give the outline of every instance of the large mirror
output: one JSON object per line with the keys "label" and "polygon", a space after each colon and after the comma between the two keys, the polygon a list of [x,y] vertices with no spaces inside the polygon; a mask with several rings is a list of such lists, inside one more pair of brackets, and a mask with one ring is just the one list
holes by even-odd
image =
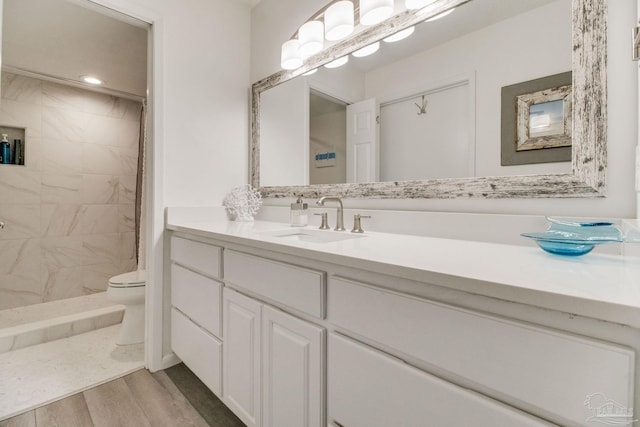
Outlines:
{"label": "large mirror", "polygon": [[[499,0],[437,0],[425,11],[405,11],[376,26],[364,30],[308,59],[299,70],[279,72],[253,85],[252,126],[252,183],[267,197],[316,196],[330,192],[344,197],[402,198],[603,197],[605,188],[606,160],[606,1],[577,0],[521,0],[507,4]],[[356,57],[350,54],[413,25],[416,31],[408,38],[394,43],[383,42],[374,56]],[[570,135],[570,147],[552,147],[547,138],[532,135],[547,135],[541,125]],[[570,93],[563,89],[564,102],[552,93],[559,84],[558,76],[568,80]],[[521,152],[517,144],[523,122],[532,137]],[[346,55],[351,58],[345,66],[330,69],[322,66]],[[454,12],[436,21],[427,19],[453,8]],[[512,158],[525,159],[514,163],[505,162],[505,146]],[[539,99],[530,107],[520,99]],[[564,113],[554,113],[555,107],[564,106]]]}

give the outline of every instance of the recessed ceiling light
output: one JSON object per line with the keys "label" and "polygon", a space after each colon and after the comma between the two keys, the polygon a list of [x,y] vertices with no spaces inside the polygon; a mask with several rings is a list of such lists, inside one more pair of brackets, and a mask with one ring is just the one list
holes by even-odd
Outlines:
{"label": "recessed ceiling light", "polygon": [[81,79],[86,83],[93,85],[100,85],[104,83],[102,80],[96,77],[92,76],[81,76]]}

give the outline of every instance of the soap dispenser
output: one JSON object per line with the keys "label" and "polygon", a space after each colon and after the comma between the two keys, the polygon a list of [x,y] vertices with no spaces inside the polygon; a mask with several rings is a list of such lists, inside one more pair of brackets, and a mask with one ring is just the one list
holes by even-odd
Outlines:
{"label": "soap dispenser", "polygon": [[2,134],[3,138],[0,142],[0,163],[4,164],[8,164],[11,163],[11,152],[10,145],[8,141],[8,135],[6,134]]}
{"label": "soap dispenser", "polygon": [[308,225],[308,204],[303,202],[302,196],[299,196],[296,201],[296,202],[291,204],[291,209],[290,213],[291,223],[292,226],[302,227]]}

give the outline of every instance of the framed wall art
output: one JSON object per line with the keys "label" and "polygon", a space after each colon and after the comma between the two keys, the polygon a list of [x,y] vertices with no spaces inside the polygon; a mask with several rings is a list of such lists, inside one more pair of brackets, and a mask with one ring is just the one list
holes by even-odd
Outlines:
{"label": "framed wall art", "polygon": [[572,123],[572,92],[571,71],[507,86],[502,88],[501,166],[554,162],[571,161]]}

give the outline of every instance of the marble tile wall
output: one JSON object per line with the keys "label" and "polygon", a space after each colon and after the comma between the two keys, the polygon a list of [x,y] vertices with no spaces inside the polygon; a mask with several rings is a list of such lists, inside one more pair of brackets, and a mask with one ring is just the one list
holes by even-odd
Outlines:
{"label": "marble tile wall", "polygon": [[26,166],[0,165],[0,218],[6,225],[0,232],[0,310],[37,303],[68,298],[106,290],[109,276],[136,269],[134,220],[139,126],[141,103],[42,80],[2,72],[1,79],[0,125],[26,127]]}

